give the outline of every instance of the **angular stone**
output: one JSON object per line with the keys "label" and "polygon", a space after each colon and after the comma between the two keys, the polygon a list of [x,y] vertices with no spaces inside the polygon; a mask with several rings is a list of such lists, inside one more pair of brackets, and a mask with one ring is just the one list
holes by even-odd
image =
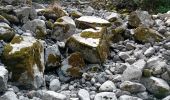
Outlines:
{"label": "angular stone", "polygon": [[79,18],[76,20],[76,26],[79,28],[85,29],[89,28],[100,27],[106,27],[111,25],[110,22],[107,21],[107,20],[94,16],[83,16]]}
{"label": "angular stone", "polygon": [[3,91],[7,90],[7,86],[8,76],[8,71],[3,67],[5,66],[0,66],[0,85],[1,83],[0,88],[0,92],[5,92]]}
{"label": "angular stone", "polygon": [[127,95],[123,95],[119,97],[119,100],[143,100],[140,98]]}
{"label": "angular stone", "polygon": [[170,92],[170,88],[167,82],[159,78],[154,77],[151,77],[147,78],[142,78],[141,82],[143,83],[147,90],[155,95],[156,97],[161,98],[167,96]]}
{"label": "angular stone", "polygon": [[151,15],[148,15],[150,14],[146,11],[133,11],[135,12],[131,12],[128,19],[128,23],[130,26],[135,28],[139,26],[139,25],[143,25],[147,27],[153,26],[154,22],[151,17]]}
{"label": "angular stone", "polygon": [[85,60],[91,63],[100,63],[104,62],[107,57],[108,57],[109,51],[107,41],[105,37],[104,36],[105,32],[103,28],[96,28],[96,30],[92,29],[88,29],[83,31],[82,33],[76,34],[75,34],[68,39],[66,43],[66,46],[70,48],[72,51],[76,51],[80,52]]}
{"label": "angular stone", "polygon": [[126,91],[127,91],[131,93],[133,93],[144,92],[146,89],[142,84],[134,82],[128,81],[126,81],[120,84],[120,89]]}
{"label": "angular stone", "polygon": [[47,47],[45,51],[45,56],[46,70],[54,69],[55,68],[59,67],[59,66],[61,62],[61,56],[58,45],[54,44],[55,45],[49,46]]}
{"label": "angular stone", "polygon": [[6,93],[2,95],[1,97],[0,95],[0,100],[20,100],[16,97],[18,96],[12,91],[7,91],[8,92],[4,92]]}
{"label": "angular stone", "polygon": [[67,16],[64,16],[58,19],[57,20],[54,24],[53,29],[52,38],[59,41],[63,41],[67,39],[72,35],[74,34],[76,30],[76,26],[74,20],[71,18]]}
{"label": "angular stone", "polygon": [[88,91],[84,89],[80,89],[78,93],[78,95],[80,99],[81,100],[90,100],[90,95]]}
{"label": "angular stone", "polygon": [[43,91],[43,93],[42,100],[67,100],[66,96],[62,94],[54,92],[55,91]]}
{"label": "angular stone", "polygon": [[33,32],[34,33],[36,34],[32,34],[35,35],[36,38],[40,39],[44,39],[46,34],[47,34],[46,30],[46,26],[44,21],[39,19],[35,19],[31,21],[27,21],[22,27],[23,30],[26,31],[28,30]]}
{"label": "angular stone", "polygon": [[116,89],[116,88],[115,84],[111,81],[107,81],[105,82],[100,86],[99,91],[104,92],[111,92]]}
{"label": "angular stone", "polygon": [[2,22],[0,22],[0,40],[4,40],[6,42],[10,42],[14,36],[15,34],[14,30],[6,23]]}
{"label": "angular stone", "polygon": [[44,79],[43,75],[44,71],[44,47],[42,41],[38,40],[37,41],[34,37],[26,36],[20,36],[16,35],[10,43],[5,45],[3,53],[2,58],[3,63],[6,65],[9,72],[13,72],[12,73],[11,81],[16,82],[20,85],[26,86],[26,88],[39,88],[39,87],[44,85]]}
{"label": "angular stone", "polygon": [[60,90],[61,86],[61,84],[59,80],[57,79],[55,79],[51,81],[50,84],[49,89],[52,91],[56,91]]}
{"label": "angular stone", "polygon": [[141,26],[141,27],[136,28],[134,32],[134,38],[135,40],[143,43],[154,42],[158,42],[162,40],[163,39],[165,38],[156,31],[152,29]]}
{"label": "angular stone", "polygon": [[[116,93],[110,92],[101,92],[97,94],[96,95],[94,99],[94,100],[117,100],[117,98],[115,94]],[[107,98],[108,99],[106,99],[106,98]]]}
{"label": "angular stone", "polygon": [[81,53],[77,52],[76,52],[74,53],[73,53],[67,58],[62,62],[62,67],[61,65],[60,71],[64,76],[69,77],[73,77],[73,78],[77,77],[81,77],[82,73],[82,69],[85,67],[85,63],[83,57],[82,59]]}

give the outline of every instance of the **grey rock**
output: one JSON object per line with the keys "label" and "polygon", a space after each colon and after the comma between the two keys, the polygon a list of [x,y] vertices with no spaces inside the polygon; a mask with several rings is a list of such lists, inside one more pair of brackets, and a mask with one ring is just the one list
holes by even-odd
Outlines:
{"label": "grey rock", "polygon": [[170,90],[170,88],[167,82],[162,79],[154,77],[150,77],[148,78],[142,78],[141,81],[148,91],[154,94],[155,96],[160,98],[161,97],[167,96],[169,94]]}
{"label": "grey rock", "polygon": [[170,95],[166,97],[161,100],[170,100]]}
{"label": "grey rock", "polygon": [[8,72],[7,68],[6,70],[4,66],[0,66],[0,85],[1,83],[0,88],[0,92],[5,92],[3,91],[7,90],[7,86],[8,76]]}
{"label": "grey rock", "polygon": [[112,92],[115,88],[116,90],[116,88],[115,84],[111,81],[110,82],[109,80],[105,82],[100,86],[99,91],[106,92]]}
{"label": "grey rock", "polygon": [[116,93],[110,92],[103,92],[96,94],[96,95],[94,99],[95,100],[117,100],[117,98],[115,94]]}
{"label": "grey rock", "polygon": [[90,100],[90,96],[88,91],[84,89],[80,89],[78,93],[78,95],[80,99],[81,100]]}
{"label": "grey rock", "polygon": [[126,81],[120,84],[120,89],[126,91],[130,91],[128,92],[133,93],[144,92],[146,89],[142,84],[134,82]]}
{"label": "grey rock", "polygon": [[55,79],[51,81],[50,84],[49,89],[53,91],[57,91],[61,89],[61,84],[59,80],[57,79]]}
{"label": "grey rock", "polygon": [[5,95],[4,93],[1,97],[0,95],[0,100],[18,100],[17,95],[12,91],[7,91],[6,93],[5,91]]}
{"label": "grey rock", "polygon": [[124,61],[130,57],[127,52],[119,52],[119,54],[118,54],[120,58],[124,60]]}
{"label": "grey rock", "polygon": [[143,100],[140,98],[127,95],[123,95],[119,97],[119,100]]}
{"label": "grey rock", "polygon": [[65,95],[61,94],[62,93],[57,93],[53,91],[44,91],[43,93],[42,100],[67,100]]}
{"label": "grey rock", "polygon": [[142,99],[145,100],[147,100],[149,97],[148,92],[140,92],[142,93],[138,93],[137,96]]}
{"label": "grey rock", "polygon": [[148,57],[149,56],[153,55],[155,53],[155,49],[152,47],[148,48],[144,53],[144,55]]}

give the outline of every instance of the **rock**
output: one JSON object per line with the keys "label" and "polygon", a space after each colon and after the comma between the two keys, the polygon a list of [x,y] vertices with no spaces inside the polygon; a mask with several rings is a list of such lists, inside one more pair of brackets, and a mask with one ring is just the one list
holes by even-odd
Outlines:
{"label": "rock", "polygon": [[166,97],[161,100],[170,100],[170,95]]}
{"label": "rock", "polygon": [[76,26],[74,20],[71,18],[67,16],[64,16],[58,19],[57,20],[54,24],[53,29],[52,38],[58,40],[59,41],[63,41],[67,39],[72,35],[74,34],[76,30]]}
{"label": "rock", "polygon": [[79,18],[76,20],[76,26],[79,28],[85,29],[90,28],[99,27],[110,26],[111,25],[109,21],[108,23],[108,21],[98,17],[94,16],[83,16]]}
{"label": "rock", "polygon": [[44,70],[49,70],[59,67],[59,66],[61,62],[61,56],[58,45],[56,44],[49,46],[45,49],[45,57],[46,69]]}
{"label": "rock", "polygon": [[80,12],[76,10],[75,10],[71,12],[70,15],[72,18],[79,18],[84,15]]}
{"label": "rock", "polygon": [[94,99],[95,100],[117,100],[115,93],[111,92],[101,92],[97,94],[96,95]]}
{"label": "rock", "polygon": [[155,53],[155,49],[152,47],[148,48],[144,53],[144,55],[148,57],[149,56],[153,55]]}
{"label": "rock", "polygon": [[128,23],[130,26],[135,28],[141,25],[148,27],[152,27],[154,23],[154,22],[151,17],[151,15],[148,15],[150,14],[146,11],[133,11],[135,12],[131,12],[128,19]]}
{"label": "rock", "polygon": [[1,97],[0,95],[0,100],[20,100],[16,97],[18,96],[12,91],[7,91],[8,92],[4,92],[6,93],[2,95]]}
{"label": "rock", "polygon": [[34,33],[33,36],[34,34],[36,38],[40,39],[44,39],[46,34],[47,34],[46,30],[46,26],[44,21],[39,19],[35,19],[31,21],[27,21],[22,27],[23,30],[26,31],[28,30],[33,32]]}
{"label": "rock", "polygon": [[44,85],[44,79],[43,75],[44,71],[44,49],[43,42],[39,40],[37,40],[33,37],[27,36],[20,36],[16,35],[12,40],[10,43],[5,45],[3,53],[1,58],[2,58],[3,63],[7,66],[7,68],[12,74],[11,80],[14,82],[16,82],[20,85],[23,85],[27,87],[25,88],[39,88],[39,87]]}
{"label": "rock", "polygon": [[169,19],[165,22],[166,26],[170,26],[170,19]]}
{"label": "rock", "polygon": [[10,42],[14,36],[15,34],[14,30],[6,23],[2,22],[0,22],[0,40],[4,40],[6,42]]}
{"label": "rock", "polygon": [[10,23],[4,16],[0,15],[0,24],[2,22],[7,24],[11,24]]}
{"label": "rock", "polygon": [[119,97],[119,100],[143,100],[140,98],[127,95],[123,95]]}
{"label": "rock", "polygon": [[100,86],[99,91],[104,92],[111,92],[116,89],[116,88],[115,84],[111,81],[107,81],[105,82]]}
{"label": "rock", "polygon": [[75,34],[68,39],[66,43],[66,46],[72,50],[72,51],[76,51],[80,52],[85,60],[91,63],[103,63],[105,61],[109,54],[108,44],[106,43],[108,43],[106,39],[103,35],[106,33],[102,31],[106,30],[102,28],[97,28],[96,30],[92,29],[88,29],[83,31],[82,33],[76,34]]}
{"label": "rock", "polygon": [[90,96],[88,91],[84,89],[80,89],[78,93],[78,95],[80,99],[81,100],[90,100]]}
{"label": "rock", "polygon": [[106,18],[109,22],[113,22],[117,20],[119,17],[120,19],[120,15],[117,13],[112,12],[109,16],[106,17]]}
{"label": "rock", "polygon": [[61,86],[61,84],[59,80],[57,79],[55,79],[51,81],[49,87],[50,90],[52,91],[56,91],[60,90]]}
{"label": "rock", "polygon": [[19,8],[14,10],[15,15],[17,16],[21,23],[26,23],[27,21],[35,19],[37,16],[37,14],[34,8],[26,6]]}
{"label": "rock", "polygon": [[129,54],[126,52],[119,52],[119,54],[118,54],[121,59],[125,61],[126,59],[130,58]]}
{"label": "rock", "polygon": [[2,0],[2,3],[7,3],[8,5],[12,5],[10,4],[14,5],[18,5],[21,4],[19,5],[24,4],[31,4],[32,2],[32,0]]}
{"label": "rock", "polygon": [[43,93],[42,100],[67,100],[65,95],[61,94],[62,93],[57,93],[53,91],[43,91]]}
{"label": "rock", "polygon": [[157,97],[160,98],[164,97],[168,95],[170,91],[170,88],[167,82],[159,78],[154,77],[150,77],[148,78],[142,78],[142,80],[141,81],[148,91],[152,93]]}
{"label": "rock", "polygon": [[144,27],[141,26],[141,27],[136,28],[134,32],[134,38],[135,40],[143,43],[152,42],[158,42],[162,40],[163,39],[165,38],[156,31],[152,29]]}
{"label": "rock", "polygon": [[3,67],[5,66],[0,66],[0,85],[1,83],[0,88],[0,92],[5,92],[3,91],[7,90],[7,86],[8,76],[8,71]]}
{"label": "rock", "polygon": [[126,81],[120,84],[120,89],[124,91],[129,91],[127,92],[133,93],[144,92],[146,89],[142,84],[134,82]]}
{"label": "rock", "polygon": [[54,4],[45,9],[37,9],[37,12],[39,16],[45,16],[46,19],[51,19],[56,20],[61,17],[65,16],[69,16],[68,15],[66,11],[61,8],[63,7],[58,6],[60,5]]}
{"label": "rock", "polygon": [[76,53],[73,53],[62,62],[62,67],[61,65],[60,72],[61,74],[58,74],[61,75],[62,74],[63,75],[67,77],[71,77],[76,78],[77,77],[81,77],[82,73],[82,69],[84,69],[85,65],[85,63],[81,55],[82,54],[78,52],[74,52]]}

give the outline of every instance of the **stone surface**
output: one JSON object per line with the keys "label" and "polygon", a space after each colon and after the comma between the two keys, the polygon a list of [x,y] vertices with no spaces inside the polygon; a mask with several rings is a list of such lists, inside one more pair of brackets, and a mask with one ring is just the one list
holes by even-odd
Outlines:
{"label": "stone surface", "polygon": [[10,43],[5,45],[3,54],[2,59],[4,64],[6,65],[9,72],[12,72],[12,76],[11,80],[27,87],[24,88],[38,88],[43,85],[44,85],[44,80],[43,76],[44,70],[44,49],[43,42],[35,39],[34,37],[26,36],[20,36],[16,35]]}
{"label": "stone surface", "polygon": [[119,97],[119,100],[143,100],[140,98],[127,95],[123,95]]}
{"label": "stone surface", "polygon": [[110,22],[107,21],[107,20],[94,16],[83,16],[79,18],[76,20],[76,26],[79,28],[85,29],[90,28],[99,27],[110,26],[111,25]]}
{"label": "stone surface", "polygon": [[7,86],[8,76],[8,72],[5,68],[4,66],[0,66],[0,85],[1,83],[0,88],[0,92],[5,92],[3,91],[7,90]]}
{"label": "stone surface", "polygon": [[57,93],[53,91],[43,91],[43,93],[42,100],[67,100],[65,95],[58,93]]}
{"label": "stone surface", "polygon": [[151,77],[147,78],[143,78],[141,81],[149,92],[153,93],[155,96],[159,98],[164,97],[168,95],[170,91],[170,88],[167,82],[162,79],[154,77]]}
{"label": "stone surface", "polygon": [[116,95],[112,92],[101,92],[97,94],[96,95],[94,99],[95,100],[117,100]]}
{"label": "stone surface", "polygon": [[16,97],[18,96],[12,91],[7,91],[8,92],[4,92],[6,93],[2,95],[1,97],[0,95],[0,100],[20,100]]}
{"label": "stone surface", "polygon": [[61,84],[59,80],[57,79],[55,79],[51,81],[49,87],[50,90],[53,91],[57,91],[61,89]]}
{"label": "stone surface", "polygon": [[67,16],[64,16],[58,19],[57,20],[54,24],[53,29],[52,38],[60,41],[63,41],[67,39],[72,35],[74,34],[76,30],[76,26],[74,20],[71,18]]}
{"label": "stone surface", "polygon": [[116,89],[116,88],[115,84],[111,81],[107,81],[105,82],[100,86],[99,91],[102,92],[111,92]]}
{"label": "stone surface", "polygon": [[78,95],[80,99],[81,100],[90,100],[90,95],[88,91],[84,89],[80,89],[78,93]]}

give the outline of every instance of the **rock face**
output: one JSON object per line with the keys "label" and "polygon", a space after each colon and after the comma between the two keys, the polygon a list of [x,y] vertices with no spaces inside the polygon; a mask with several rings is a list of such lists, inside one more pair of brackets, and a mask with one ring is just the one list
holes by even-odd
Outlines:
{"label": "rock face", "polygon": [[25,88],[38,88],[43,85],[44,85],[43,72],[44,74],[44,47],[42,43],[42,41],[37,40],[33,37],[25,36],[17,36],[17,34],[9,44],[5,45],[3,54],[2,58],[4,63],[9,71],[10,72],[12,72],[12,76],[11,80],[20,84],[18,85],[23,85],[27,87]]}
{"label": "rock face", "polygon": [[149,92],[153,93],[156,97],[160,98],[166,96],[170,93],[170,88],[167,82],[159,78],[154,77],[151,77],[147,78],[143,78],[141,81],[147,89]]}
{"label": "rock face", "polygon": [[85,30],[81,33],[77,34],[75,34],[68,39],[66,43],[66,44],[72,51],[76,51],[80,52],[85,60],[91,63],[100,63],[104,62],[106,58],[107,58],[109,53],[108,46],[107,42],[104,36],[105,32],[101,28],[97,28],[97,30],[91,29]]}
{"label": "rock face", "polygon": [[54,24],[53,29],[52,38],[60,41],[63,41],[67,39],[72,35],[75,33],[76,27],[75,23],[72,18],[71,18],[67,16],[64,16],[58,19],[57,20]]}
{"label": "rock face", "polygon": [[[94,99],[94,100],[117,100],[116,95],[112,92],[103,92],[96,94],[95,98]],[[106,98],[107,98],[108,99],[106,99]]]}
{"label": "rock face", "polygon": [[134,32],[134,37],[136,41],[137,39],[137,41],[145,43],[150,42],[157,42],[161,41],[164,37],[161,35],[156,31],[152,29],[144,27],[140,27],[136,28]]}
{"label": "rock face", "polygon": [[18,96],[12,91],[7,91],[6,93],[1,96],[0,95],[0,100],[20,100],[16,97]]}
{"label": "rock face", "polygon": [[76,24],[78,28],[87,29],[88,28],[101,27],[110,26],[111,25],[109,21],[108,23],[108,21],[98,17],[92,16],[83,16],[81,17],[76,20]]}
{"label": "rock face", "polygon": [[15,34],[14,30],[6,23],[2,22],[0,22],[0,40],[5,40],[3,41],[10,42],[11,41]]}
{"label": "rock face", "polygon": [[5,92],[3,91],[7,90],[7,86],[8,76],[8,71],[3,67],[5,66],[0,66],[0,85],[1,83],[0,88],[0,92]]}
{"label": "rock face", "polygon": [[36,38],[41,39],[45,38],[46,33],[47,34],[46,30],[46,26],[44,21],[39,19],[35,19],[31,21],[27,21],[22,27],[22,29],[26,31],[29,30],[33,32],[34,33],[36,34],[32,34],[35,35]]}
{"label": "rock face", "polygon": [[58,93],[57,93],[53,91],[43,91],[43,93],[42,100],[67,100],[65,95]]}
{"label": "rock face", "polygon": [[137,27],[140,25],[142,25],[148,27],[153,26],[154,22],[151,17],[151,15],[148,15],[150,14],[146,11],[135,11],[131,13],[130,14],[128,20],[128,24],[132,27],[136,28]]}
{"label": "rock face", "polygon": [[62,73],[58,75],[62,75],[61,74],[67,77],[71,77],[76,78],[77,77],[81,77],[82,73],[82,69],[85,67],[85,63],[83,57],[82,59],[81,53],[77,52],[73,53],[66,59],[62,62],[62,67],[59,69],[61,69],[59,73]]}

